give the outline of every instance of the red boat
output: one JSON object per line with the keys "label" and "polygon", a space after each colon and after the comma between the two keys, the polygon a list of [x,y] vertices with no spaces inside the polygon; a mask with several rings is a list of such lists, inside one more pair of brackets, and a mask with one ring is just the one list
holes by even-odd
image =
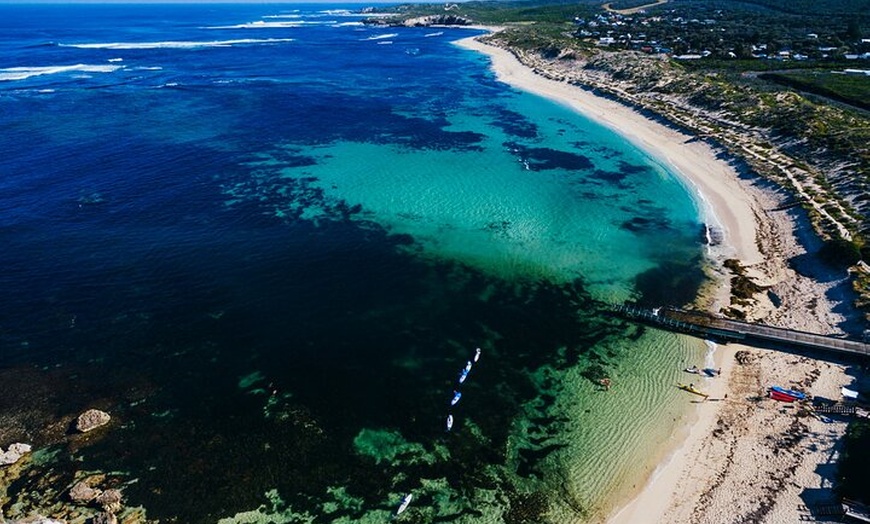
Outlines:
{"label": "red boat", "polygon": [[799,397],[788,394],[778,390],[771,389],[769,392],[769,395],[772,399],[785,402],[793,402],[800,399]]}

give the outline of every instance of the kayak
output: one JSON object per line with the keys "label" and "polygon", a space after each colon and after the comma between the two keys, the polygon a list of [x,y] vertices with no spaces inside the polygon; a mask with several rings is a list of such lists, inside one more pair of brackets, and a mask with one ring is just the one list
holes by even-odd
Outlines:
{"label": "kayak", "polygon": [[409,505],[413,497],[413,495],[411,494],[407,494],[403,499],[401,504],[398,509],[396,513],[396,515],[398,515],[405,511]]}
{"label": "kayak", "polygon": [[705,399],[709,397],[709,394],[704,393],[697,389],[692,385],[678,384],[677,387],[685,391],[704,397]]}

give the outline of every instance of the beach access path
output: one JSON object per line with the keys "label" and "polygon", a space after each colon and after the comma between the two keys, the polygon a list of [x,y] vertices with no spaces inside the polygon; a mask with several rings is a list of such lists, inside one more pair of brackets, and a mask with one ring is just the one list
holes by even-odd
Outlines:
{"label": "beach access path", "polygon": [[[823,421],[796,417],[796,410],[763,398],[766,385],[797,387],[812,394],[836,398],[839,387],[853,384],[855,369],[845,363],[822,362],[804,357],[730,344],[719,348],[715,356],[723,374],[708,386],[712,401],[695,403],[693,420],[673,436],[666,458],[648,479],[637,479],[641,487],[631,500],[616,501],[617,506],[609,520],[610,524],[671,522],[724,523],[750,518],[757,522],[800,522],[806,503],[822,502],[831,495],[832,470],[846,426],[844,421]],[[846,320],[836,309],[830,291],[839,284],[835,278],[821,282],[795,272],[786,261],[806,253],[813,236],[809,222],[798,213],[770,212],[780,206],[783,196],[763,181],[742,176],[712,145],[648,117],[629,106],[569,83],[546,78],[520,62],[510,51],[483,43],[474,37],[457,41],[457,45],[489,55],[498,79],[516,87],[562,103],[608,127],[640,147],[685,181],[699,202],[703,221],[722,230],[723,241],[708,251],[715,283],[698,301],[713,312],[730,302],[730,274],[720,266],[725,259],[736,258],[758,284],[769,286],[781,303],[774,305],[761,296],[748,314],[772,325],[821,333],[839,333],[837,326]],[[739,351],[743,364],[734,362]]]}

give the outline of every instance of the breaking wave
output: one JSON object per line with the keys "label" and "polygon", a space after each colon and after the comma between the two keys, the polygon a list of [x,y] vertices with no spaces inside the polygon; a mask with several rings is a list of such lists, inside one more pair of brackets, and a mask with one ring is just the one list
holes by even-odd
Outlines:
{"label": "breaking wave", "polygon": [[36,76],[72,72],[103,73],[111,73],[123,67],[118,65],[98,65],[77,64],[65,66],[21,67],[4,68],[0,69],[0,81],[7,81],[22,80]]}
{"label": "breaking wave", "polygon": [[386,34],[374,35],[370,37],[362,39],[362,41],[369,41],[386,39],[393,38],[399,35],[397,34],[399,33],[388,33],[390,34]]}
{"label": "breaking wave", "polygon": [[288,38],[273,39],[243,39],[212,41],[171,41],[149,42],[123,42],[101,43],[63,44],[58,44],[62,47],[71,47],[83,49],[101,49],[124,50],[149,49],[191,49],[209,47],[229,47],[237,45],[246,45],[271,44],[289,42],[295,40]]}
{"label": "breaking wave", "polygon": [[309,25],[329,25],[337,23],[337,20],[323,21],[319,21],[315,22],[302,20],[284,21],[272,21],[256,20],[258,21],[247,22],[238,24],[223,26],[213,26],[205,27],[205,29],[264,29],[287,28],[294,28]]}

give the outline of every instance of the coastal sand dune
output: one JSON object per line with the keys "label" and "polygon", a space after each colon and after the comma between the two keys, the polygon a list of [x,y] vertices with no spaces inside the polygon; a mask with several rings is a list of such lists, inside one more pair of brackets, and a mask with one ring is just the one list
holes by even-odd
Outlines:
{"label": "coastal sand dune", "polygon": [[[617,500],[609,523],[663,523],[798,522],[806,513],[806,507],[833,500],[832,485],[835,461],[846,426],[844,421],[822,421],[795,408],[764,397],[767,386],[776,385],[798,388],[813,395],[837,399],[840,387],[853,383],[857,371],[843,363],[819,361],[802,356],[755,349],[733,344],[719,348],[716,355],[723,375],[710,386],[711,401],[696,404],[694,420],[670,441],[677,443],[651,477],[638,483],[642,488],[631,501]],[[777,305],[764,293],[746,309],[747,317],[780,326],[821,333],[837,333],[848,320],[835,311],[834,290],[844,282],[845,275],[829,275],[821,282],[795,272],[787,261],[805,255],[812,241],[808,223],[798,214],[770,212],[782,199],[782,194],[762,181],[742,175],[710,145],[647,117],[627,105],[594,94],[579,87],[540,76],[507,51],[469,38],[456,42],[460,46],[490,55],[497,78],[514,86],[561,102],[613,129],[679,174],[694,191],[706,223],[722,230],[723,242],[708,252],[716,285],[699,300],[713,311],[728,305],[730,297],[729,274],[720,264],[727,258],[737,259],[755,281],[773,291]]]}

